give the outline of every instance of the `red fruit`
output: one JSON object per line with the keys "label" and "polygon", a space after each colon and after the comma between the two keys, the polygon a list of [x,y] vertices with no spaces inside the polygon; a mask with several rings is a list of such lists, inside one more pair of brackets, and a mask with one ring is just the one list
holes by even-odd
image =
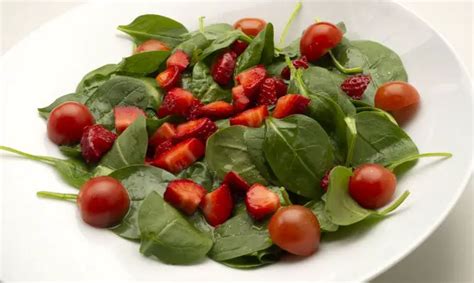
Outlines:
{"label": "red fruit", "polygon": [[[293,66],[297,69],[301,68],[306,69],[310,66],[309,65],[306,57],[304,56],[301,57],[292,61]],[[285,79],[286,80],[290,80],[291,76],[290,68],[287,66],[281,71],[281,77]]]}
{"label": "red fruit", "polygon": [[247,109],[250,104],[250,100],[245,93],[243,86],[240,85],[236,86],[232,89],[232,94],[233,102],[232,102],[234,113],[239,113]]}
{"label": "red fruit", "polygon": [[164,141],[155,147],[154,158],[155,159],[159,158],[160,155],[164,153],[169,151],[173,146],[174,145],[172,141],[171,140],[167,140],[165,141]]}
{"label": "red fruit", "polygon": [[187,116],[186,114],[186,119],[189,120],[194,120],[199,118],[200,116],[201,118],[201,107],[202,107],[205,105],[196,99],[196,101],[194,101],[189,109]]}
{"label": "red fruit", "polygon": [[199,115],[203,117],[206,117],[215,120],[223,119],[232,116],[233,112],[233,106],[230,104],[226,102],[222,101],[217,101],[210,103],[201,107],[199,111],[200,111]]}
{"label": "red fruit", "polygon": [[270,106],[275,104],[278,98],[277,99],[276,79],[274,78],[266,78],[260,88],[260,91],[257,97],[257,105],[265,105]]}
{"label": "red fruit", "polygon": [[196,138],[200,140],[205,143],[209,136],[213,134],[217,130],[217,126],[214,122],[207,118],[200,118],[200,119],[188,121],[188,122],[178,125],[176,129],[176,135],[172,138],[176,141],[180,141],[191,138]]}
{"label": "red fruit", "polygon": [[236,80],[243,86],[244,90],[247,94],[252,94],[256,92],[265,79],[267,74],[265,67],[263,65],[260,65],[253,67],[244,71],[237,75]]}
{"label": "red fruit", "polygon": [[167,68],[173,67],[177,67],[178,68],[180,72],[184,71],[188,66],[190,62],[189,57],[185,52],[181,50],[178,50],[172,54],[167,60]]}
{"label": "red fruit", "polygon": [[327,192],[329,184],[329,177],[331,170],[327,170],[329,171],[326,171],[323,177],[320,182],[320,187],[324,190],[322,191]]}
{"label": "red fruit", "polygon": [[228,84],[232,79],[236,63],[237,54],[233,51],[229,51],[220,54],[214,61],[211,68],[211,74],[215,82],[223,86]]}
{"label": "red fruit", "polygon": [[172,67],[169,67],[165,70],[157,75],[156,80],[157,83],[162,89],[167,90],[171,89],[174,87],[178,86],[179,82],[180,82],[181,76],[179,68],[175,66],[170,66]]}
{"label": "red fruit", "polygon": [[100,125],[97,124],[92,126],[88,126],[85,128],[80,142],[82,155],[86,162],[89,163],[98,162],[104,154],[108,152],[112,147],[117,136],[112,132]]}
{"label": "red fruit", "polygon": [[280,97],[277,102],[276,106],[272,114],[273,117],[278,118],[283,118],[290,115],[295,114],[301,114],[305,112],[311,100],[310,99],[298,94],[287,94],[287,95]]}
{"label": "red fruit", "polygon": [[353,99],[358,100],[362,98],[363,94],[371,80],[370,76],[368,75],[355,75],[349,77],[345,79],[341,85],[341,89],[349,96]]}
{"label": "red fruit", "polygon": [[261,220],[267,216],[272,214],[280,207],[280,203],[279,196],[274,192],[270,190],[264,186],[260,184],[255,184],[247,191],[245,201],[247,211],[253,218],[257,220]]}
{"label": "red fruit", "polygon": [[223,223],[230,218],[232,212],[233,206],[233,202],[230,189],[226,184],[222,184],[219,188],[211,192],[206,194],[201,203],[200,207],[207,221],[210,225],[215,226],[219,225]]}
{"label": "red fruit", "polygon": [[391,113],[397,121],[398,123],[402,125],[414,117],[418,110],[420,103],[420,96],[417,90],[411,85],[405,82],[399,81],[392,81],[383,84],[377,89],[374,101],[375,107],[380,108]]}
{"label": "red fruit", "polygon": [[89,126],[94,124],[94,118],[88,108],[84,105],[77,102],[65,102],[54,108],[50,114],[47,124],[47,133],[50,140],[59,145],[70,144],[74,144],[80,141],[85,127]]}
{"label": "red fruit", "polygon": [[169,51],[170,49],[166,44],[160,41],[154,39],[150,39],[150,40],[145,41],[139,45],[137,47],[135,50],[136,53],[138,53],[150,51]]}
{"label": "red fruit", "polygon": [[234,171],[229,171],[224,177],[223,183],[228,185],[232,190],[237,191],[247,191],[250,187],[250,186],[239,174]]}
{"label": "red fruit", "polygon": [[257,18],[243,18],[234,23],[234,28],[242,30],[242,32],[250,36],[255,36],[259,33],[265,28],[266,24],[266,23],[263,19]]}
{"label": "red fruit", "polygon": [[238,56],[239,56],[245,51],[249,44],[246,42],[241,40],[237,40],[230,46],[231,50],[235,52],[238,58]]}
{"label": "red fruit", "polygon": [[276,93],[278,98],[287,94],[288,88],[287,84],[281,79],[277,78],[275,78],[276,88]]}
{"label": "red fruit", "polygon": [[137,118],[141,116],[146,117],[145,112],[141,109],[137,107],[133,106],[116,106],[114,109],[115,123],[115,127],[118,134],[122,133],[125,129],[133,123]]}
{"label": "red fruit", "polygon": [[267,116],[268,118],[269,114],[267,107],[263,105],[245,111],[236,116],[232,117],[230,120],[230,125],[242,125],[250,127],[260,127],[264,121]]}
{"label": "red fruit", "polygon": [[190,180],[184,179],[177,179],[179,180],[174,180],[169,183],[163,196],[165,201],[189,215],[192,215],[197,209],[201,201],[207,192],[203,187],[194,182]]}
{"label": "red fruit", "polygon": [[158,111],[158,116],[161,118],[170,115],[175,115],[185,117],[189,114],[191,107],[200,101],[194,97],[192,93],[181,88],[174,88],[169,91],[165,97]]}
{"label": "red fruit", "polygon": [[153,165],[159,167],[168,171],[172,173],[177,173],[193,164],[197,160],[204,156],[204,152],[205,148],[204,144],[199,140],[195,138],[192,138],[181,142],[175,145],[170,149],[159,156],[152,162]]}
{"label": "red fruit", "polygon": [[338,28],[338,27],[330,23],[324,22],[319,22],[309,26],[305,31],[302,36],[300,42],[300,50],[302,55],[307,57],[308,60],[312,62],[318,59],[327,53],[331,49],[333,48],[341,42],[343,34]]}
{"label": "red fruit", "polygon": [[175,125],[171,124],[172,123],[165,122],[158,128],[149,140],[149,145],[153,147],[157,146],[166,140],[170,139],[175,136],[176,132],[176,128]]}

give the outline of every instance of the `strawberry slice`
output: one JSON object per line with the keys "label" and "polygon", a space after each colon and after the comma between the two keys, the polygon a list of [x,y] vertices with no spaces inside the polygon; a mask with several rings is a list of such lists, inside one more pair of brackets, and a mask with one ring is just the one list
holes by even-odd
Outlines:
{"label": "strawberry slice", "polygon": [[247,109],[251,102],[250,100],[245,93],[243,86],[239,85],[232,88],[232,94],[233,102],[232,102],[234,113],[239,113]]}
{"label": "strawberry slice", "polygon": [[118,134],[122,133],[125,129],[135,121],[138,117],[142,116],[146,116],[144,111],[141,109],[137,107],[133,106],[116,106],[114,109],[115,123],[115,127]]}
{"label": "strawberry slice", "polygon": [[174,87],[178,86],[179,83],[181,78],[181,74],[179,68],[175,66],[170,66],[172,67],[169,67],[165,70],[163,72],[159,73],[155,79],[157,83],[157,85],[161,87],[162,89],[167,90],[171,89]]}
{"label": "strawberry slice", "polygon": [[260,127],[264,121],[267,116],[268,118],[269,114],[267,107],[263,105],[245,111],[235,116],[230,119],[230,125],[242,125],[250,127]]}
{"label": "strawberry slice", "polygon": [[277,95],[277,87],[276,85],[277,83],[275,78],[266,78],[260,88],[260,90],[257,97],[257,105],[265,105],[270,106],[275,104],[278,98]]}
{"label": "strawberry slice", "polygon": [[244,71],[237,75],[236,79],[243,87],[245,91],[247,94],[251,94],[255,93],[263,82],[266,77],[267,73],[265,68],[262,64],[257,66],[253,67]]}
{"label": "strawberry slice", "polygon": [[233,206],[233,202],[231,192],[229,188],[226,184],[222,184],[219,188],[211,192],[206,194],[202,201],[200,205],[202,211],[207,221],[210,225],[215,226],[219,225],[223,223],[230,218],[232,212]]}
{"label": "strawberry slice", "polygon": [[280,207],[280,203],[279,196],[274,192],[270,190],[266,187],[260,184],[255,184],[247,191],[245,201],[247,211],[253,218],[257,220],[261,220],[266,217],[274,213]]}
{"label": "strawberry slice", "polygon": [[164,153],[169,151],[173,146],[175,144],[171,141],[173,140],[165,140],[155,147],[154,156],[155,159],[159,158],[160,155]]}
{"label": "strawberry slice", "polygon": [[236,40],[231,46],[231,50],[235,52],[237,56],[239,56],[245,51],[249,44],[247,42],[240,40]]}
{"label": "strawberry slice", "polygon": [[158,110],[158,116],[161,118],[170,115],[175,115],[185,117],[189,115],[190,108],[200,101],[194,97],[192,93],[181,88],[172,88],[167,94]]}
{"label": "strawberry slice", "polygon": [[201,107],[199,111],[200,111],[199,115],[203,117],[206,117],[215,120],[223,119],[232,116],[233,112],[233,106],[230,104],[226,102],[222,101],[217,101],[210,103]]}
{"label": "strawberry slice", "polygon": [[278,98],[287,94],[288,88],[287,84],[281,79],[279,78],[273,78],[275,79],[276,93],[276,94]]}
{"label": "strawberry slice", "polygon": [[180,72],[184,71],[188,66],[190,62],[189,57],[185,52],[181,50],[178,50],[172,54],[167,60],[166,64],[168,68],[172,67],[176,67],[179,69],[179,73]]}
{"label": "strawberry slice", "polygon": [[233,51],[229,51],[220,54],[214,61],[211,68],[211,74],[215,82],[222,86],[227,85],[232,79],[236,63],[237,54]]}
{"label": "strawberry slice", "polygon": [[81,149],[81,153],[83,157],[87,163],[91,163],[98,162],[104,154],[108,152],[112,147],[115,141],[117,136],[112,132],[108,130],[101,125],[95,124],[97,125],[88,126],[84,129],[80,143]]}
{"label": "strawberry slice", "polygon": [[187,116],[186,114],[186,119],[189,120],[193,120],[197,119],[201,117],[201,107],[205,105],[196,99],[196,101],[194,101],[189,109]]}
{"label": "strawberry slice", "polygon": [[273,117],[278,118],[283,118],[290,115],[295,114],[301,114],[305,112],[311,100],[308,98],[298,94],[289,94],[279,98],[276,105],[275,109],[272,114]]}
{"label": "strawberry slice", "polygon": [[155,147],[167,140],[170,139],[176,135],[176,129],[175,125],[171,124],[172,123],[165,122],[158,128],[149,140],[149,145],[153,147]]}
{"label": "strawberry slice", "polygon": [[203,143],[199,140],[195,138],[192,138],[181,142],[175,145],[170,149],[160,155],[152,161],[152,165],[159,167],[172,173],[178,173],[182,170],[188,167],[192,164],[199,159],[204,156],[204,152],[205,148]]}
{"label": "strawberry slice", "polygon": [[223,183],[228,185],[232,190],[237,191],[247,191],[250,187],[250,186],[237,172],[233,171],[229,171],[224,177]]}
{"label": "strawberry slice", "polygon": [[180,141],[191,138],[197,138],[201,140],[201,141],[205,143],[209,136],[213,134],[217,129],[216,124],[208,118],[200,118],[202,119],[192,120],[182,124],[178,125],[176,129],[176,135],[172,138],[176,141]]}
{"label": "strawberry slice", "polygon": [[169,183],[163,196],[165,201],[166,201],[178,209],[191,216],[197,209],[201,201],[207,192],[203,187],[196,183],[190,180],[186,179],[177,179],[179,180],[174,180]]}

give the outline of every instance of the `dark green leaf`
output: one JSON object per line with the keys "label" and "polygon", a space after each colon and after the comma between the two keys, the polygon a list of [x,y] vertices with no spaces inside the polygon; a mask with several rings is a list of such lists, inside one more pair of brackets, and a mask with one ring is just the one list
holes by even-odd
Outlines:
{"label": "dark green leaf", "polygon": [[287,65],[285,61],[280,57],[274,60],[274,62],[266,67],[267,71],[267,73],[271,76],[280,76],[282,71]]}
{"label": "dark green leaf", "polygon": [[289,56],[291,58],[295,58],[300,56],[300,37],[298,37],[287,46],[285,47],[279,52],[280,54]]}
{"label": "dark green leaf", "polygon": [[234,42],[242,35],[242,31],[240,30],[233,30],[226,33],[223,33],[217,36],[217,37],[203,52],[200,56],[200,60],[203,60],[210,55],[217,51],[228,47]]}
{"label": "dark green leaf", "polygon": [[201,52],[206,48],[209,46],[210,42],[202,33],[199,33],[177,45],[174,50],[181,50],[185,52],[189,56],[192,58],[196,53],[197,52]]}
{"label": "dark green leaf", "polygon": [[[217,24],[212,24],[204,27],[204,31],[203,32],[207,39],[210,40],[214,40],[218,37],[223,34],[225,34],[233,30],[234,30],[233,26],[229,24],[225,23],[215,23]],[[201,33],[201,31],[197,30],[182,36],[187,39],[199,33]]]}
{"label": "dark green leaf", "polygon": [[111,78],[116,72],[119,66],[116,64],[107,64],[92,71],[86,74],[80,82],[76,88],[76,93],[82,95],[88,99],[97,89],[101,85]]}
{"label": "dark green leaf", "polygon": [[158,70],[162,63],[167,59],[171,52],[165,51],[149,51],[135,54],[131,56],[124,58],[119,65],[117,72],[125,74],[139,75],[144,76],[154,72]]}
{"label": "dark green leaf", "polygon": [[235,74],[238,74],[247,69],[254,66],[259,64],[263,64],[267,65],[272,63],[274,55],[274,40],[273,25],[270,23],[268,23],[265,29],[260,32],[252,41],[242,54],[238,58],[236,65]]}
{"label": "dark green leaf", "polygon": [[274,263],[278,261],[282,252],[278,247],[272,246],[270,248],[247,255],[236,258],[221,262],[223,264],[230,267],[240,269],[250,269],[255,268]]}
{"label": "dark green leaf", "polygon": [[304,206],[311,209],[318,219],[318,221],[320,225],[321,230],[325,231],[326,232],[334,232],[338,230],[339,226],[331,221],[326,214],[325,207],[325,202],[321,200],[318,201],[314,200],[309,202]]}
{"label": "dark green leaf", "polygon": [[38,111],[41,117],[45,119],[48,119],[49,115],[50,112],[57,106],[65,102],[72,101],[83,103],[88,99],[84,96],[79,94],[73,93],[58,97],[54,102],[47,106],[42,108],[38,108]]}
{"label": "dark green leaf", "polygon": [[81,148],[79,144],[78,144],[74,146],[69,146],[65,145],[59,146],[59,150],[66,156],[71,158],[82,159]]}
{"label": "dark green leaf", "polygon": [[205,188],[210,191],[214,188],[215,182],[215,177],[211,171],[208,168],[207,164],[203,162],[197,162],[192,165],[179,173],[177,177],[185,179],[190,179],[199,184]]}
{"label": "dark green leaf", "polygon": [[205,104],[220,100],[230,102],[231,100],[231,94],[230,90],[225,90],[220,87],[213,79],[210,73],[209,68],[204,62],[200,61],[193,67],[192,78],[191,82],[187,87],[193,94],[198,99]]}

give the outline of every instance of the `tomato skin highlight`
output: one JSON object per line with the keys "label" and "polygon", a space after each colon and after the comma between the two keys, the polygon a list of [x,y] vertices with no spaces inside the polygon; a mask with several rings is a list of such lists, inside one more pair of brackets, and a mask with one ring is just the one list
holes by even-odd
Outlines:
{"label": "tomato skin highlight", "polygon": [[306,57],[309,61],[314,61],[326,54],[329,50],[333,48],[341,42],[343,35],[341,31],[338,27],[330,23],[326,22],[319,22],[309,26],[305,31],[302,36],[300,42],[300,46],[301,54]]}
{"label": "tomato skin highlight", "polygon": [[234,23],[234,28],[242,30],[242,32],[249,36],[255,36],[262,31],[265,27],[267,23],[263,19],[257,18],[243,18]]}
{"label": "tomato skin highlight", "polygon": [[375,106],[382,109],[386,111],[398,111],[415,104],[418,104],[420,100],[420,96],[417,90],[411,85],[405,82],[401,81],[391,81],[393,82],[388,82],[382,85],[377,89],[375,97]]}
{"label": "tomato skin highlight", "polygon": [[369,164],[362,164],[355,169],[349,183],[349,192],[352,198],[361,206],[368,209],[377,209],[382,207],[389,203],[393,196],[395,191],[397,182],[396,177],[392,172],[381,165],[368,163]]}
{"label": "tomato skin highlight", "polygon": [[95,121],[94,117],[86,106],[77,102],[64,102],[53,109],[51,112],[47,122],[47,133],[50,140],[58,145],[67,145],[79,143],[82,137],[83,131],[85,127],[93,125]]}
{"label": "tomato skin highlight", "polygon": [[92,178],[82,186],[78,196],[77,201],[83,221],[92,226],[102,228],[112,227],[119,224],[128,211],[130,203],[128,192],[122,184],[114,178],[106,176]]}
{"label": "tomato skin highlight", "polygon": [[169,51],[170,49],[166,44],[158,40],[154,39],[150,39],[150,40],[145,41],[136,47],[135,52],[135,53],[139,53],[151,51]]}
{"label": "tomato skin highlight", "polygon": [[300,205],[290,205],[279,209],[271,218],[268,227],[271,239],[279,247],[293,254],[303,256],[308,256],[314,253],[319,248],[320,236],[321,234],[319,221],[310,209]]}

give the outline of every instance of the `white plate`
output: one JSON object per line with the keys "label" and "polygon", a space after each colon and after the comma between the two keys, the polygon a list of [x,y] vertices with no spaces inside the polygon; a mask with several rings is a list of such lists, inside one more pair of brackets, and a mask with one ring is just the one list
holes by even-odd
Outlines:
{"label": "white plate", "polygon": [[[234,270],[209,260],[198,265],[182,266],[171,266],[143,257],[138,251],[138,245],[120,238],[109,232],[92,228],[82,223],[74,206],[70,204],[37,199],[35,195],[36,190],[75,191],[67,187],[49,167],[1,154],[3,231],[3,280],[73,280],[88,279],[129,280],[248,280],[366,280],[372,278],[400,260],[421,243],[441,223],[460,195],[467,182],[472,162],[472,119],[471,84],[464,68],[446,42],[434,31],[414,15],[395,3],[369,2],[346,3],[334,2],[305,2],[304,7],[290,31],[290,37],[295,37],[316,17],[333,22],[344,21],[348,28],[348,37],[376,40],[392,48],[402,57],[411,81],[421,93],[423,106],[417,118],[406,129],[419,147],[421,152],[448,151],[455,155],[447,161],[423,160],[399,181],[398,192],[408,189],[413,193],[395,214],[369,229],[358,229],[337,239],[323,241],[319,253],[306,259],[286,261],[252,271]],[[45,122],[37,115],[36,108],[48,104],[58,96],[74,91],[76,84],[87,71],[108,63],[113,63],[130,54],[131,44],[114,28],[120,24],[127,24],[140,14],[149,13],[163,14],[179,20],[191,29],[196,29],[198,16],[205,15],[207,23],[218,22],[233,22],[240,17],[255,16],[274,22],[278,35],[293,7],[294,3],[242,2],[185,3],[174,1],[152,4],[83,5],[41,27],[3,56],[1,77],[2,90],[0,143],[38,154],[61,156],[56,147],[46,139]]]}

